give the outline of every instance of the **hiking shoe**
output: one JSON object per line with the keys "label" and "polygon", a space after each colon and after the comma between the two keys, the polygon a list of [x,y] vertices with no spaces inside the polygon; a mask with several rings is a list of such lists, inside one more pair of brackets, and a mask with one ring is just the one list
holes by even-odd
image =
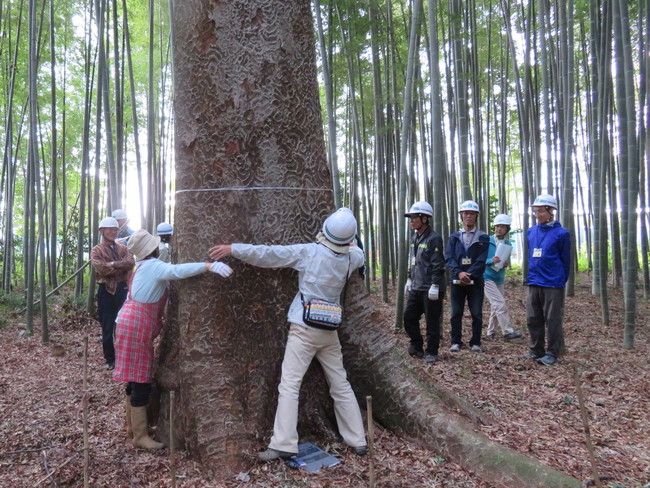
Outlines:
{"label": "hiking shoe", "polygon": [[425,360],[427,364],[433,364],[437,362],[438,360],[438,356],[434,354],[428,353],[425,356]]}
{"label": "hiking shoe", "polygon": [[506,334],[504,334],[503,338],[506,340],[510,340],[517,339],[522,337],[522,334],[514,331]]}
{"label": "hiking shoe", "polygon": [[471,351],[474,352],[481,352],[483,351],[481,347],[482,346],[476,345],[472,345],[471,347]]}
{"label": "hiking shoe", "polygon": [[521,359],[529,359],[536,360],[542,357],[538,355],[538,354],[531,350],[527,353],[523,355],[520,356]]}
{"label": "hiking shoe", "polygon": [[551,365],[555,364],[557,360],[555,356],[551,354],[546,354],[546,355],[542,357],[537,359],[537,362],[544,365]]}
{"label": "hiking shoe", "polygon": [[272,461],[278,459],[290,459],[296,456],[296,453],[287,452],[283,451],[276,450],[272,448],[268,448],[267,450],[258,453],[258,458],[263,461]]}
{"label": "hiking shoe", "polygon": [[358,456],[364,456],[368,454],[368,450],[367,446],[356,446],[358,447],[353,447],[353,448],[355,452]]}
{"label": "hiking shoe", "polygon": [[449,351],[452,352],[459,352],[461,347],[460,344],[452,344]]}
{"label": "hiking shoe", "polygon": [[491,333],[486,335],[486,339],[491,340],[496,340],[496,335],[495,333]]}
{"label": "hiking shoe", "polygon": [[424,357],[424,352],[421,347],[416,346],[411,344],[408,348],[408,352],[410,356],[414,357],[419,359]]}
{"label": "hiking shoe", "polygon": [[113,362],[111,362],[106,364],[106,368],[109,372],[110,371],[114,370],[115,366],[115,363]]}

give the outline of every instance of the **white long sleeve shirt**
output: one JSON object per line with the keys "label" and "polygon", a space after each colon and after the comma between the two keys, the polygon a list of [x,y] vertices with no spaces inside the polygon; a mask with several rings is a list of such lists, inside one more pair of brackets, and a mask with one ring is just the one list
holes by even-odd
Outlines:
{"label": "white long sleeve shirt", "polygon": [[137,269],[131,283],[130,291],[130,295],[133,300],[143,303],[153,303],[158,301],[162,296],[170,280],[182,279],[200,274],[206,271],[205,263],[200,263],[170,264],[155,258],[152,258],[136,263]]}
{"label": "white long sleeve shirt", "polygon": [[364,264],[364,255],[362,250],[355,246],[351,246],[348,254],[337,254],[322,244],[311,243],[291,245],[268,245],[232,244],[231,250],[232,256],[246,263],[265,268],[291,268],[298,271],[298,285],[299,289],[291,304],[288,314],[288,321],[304,326],[301,292],[306,302],[313,298],[317,298],[336,303],[340,303],[340,297],[348,277],[358,268]]}

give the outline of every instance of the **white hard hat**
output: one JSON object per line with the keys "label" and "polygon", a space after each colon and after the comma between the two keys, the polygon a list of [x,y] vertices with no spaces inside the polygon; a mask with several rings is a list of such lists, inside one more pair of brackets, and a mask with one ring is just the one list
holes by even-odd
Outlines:
{"label": "white hard hat", "polygon": [[171,224],[165,222],[161,222],[163,223],[158,224],[156,233],[159,235],[169,235],[173,234],[173,228]]}
{"label": "white hard hat", "polygon": [[418,201],[411,206],[409,210],[405,215],[405,217],[409,217],[413,215],[426,215],[432,217],[433,215],[433,211],[432,207],[428,202],[424,201]]}
{"label": "white hard hat", "polygon": [[546,206],[551,207],[557,210],[558,206],[557,199],[553,195],[547,194],[540,194],[535,200],[531,206]]}
{"label": "white hard hat", "polygon": [[158,248],[160,241],[160,237],[151,235],[149,232],[143,229],[139,229],[131,235],[127,245],[128,251],[136,256],[136,259],[141,260],[148,256]]}
{"label": "white hard hat", "polygon": [[112,213],[112,217],[119,220],[125,220],[127,219],[127,215],[125,211],[122,209],[115,209]]}
{"label": "white hard hat", "polygon": [[355,237],[357,230],[357,223],[355,218],[350,209],[343,207],[334,212],[323,222],[322,233],[326,240],[337,246],[347,246]]}
{"label": "white hard hat", "polygon": [[106,228],[120,228],[116,219],[112,217],[107,217],[103,219],[102,219],[99,224],[99,229]]}
{"label": "white hard hat", "polygon": [[493,224],[494,226],[499,225],[504,225],[511,226],[511,217],[506,214],[500,214],[495,217]]}
{"label": "white hard hat", "polygon": [[459,209],[459,213],[466,211],[469,211],[480,212],[479,206],[475,201],[471,200],[467,200],[462,203]]}

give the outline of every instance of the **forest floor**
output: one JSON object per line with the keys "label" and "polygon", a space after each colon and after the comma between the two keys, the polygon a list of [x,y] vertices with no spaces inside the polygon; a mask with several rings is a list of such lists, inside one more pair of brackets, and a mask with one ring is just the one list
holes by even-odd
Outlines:
{"label": "forest floor", "polygon": [[[567,298],[565,318],[567,352],[556,366],[546,367],[518,357],[528,351],[526,338],[512,342],[484,340],[484,353],[470,353],[466,348],[452,356],[444,340],[439,363],[429,367],[421,360],[422,374],[460,394],[484,412],[491,421],[476,428],[492,439],[584,481],[593,478],[574,376],[576,370],[584,397],[598,473],[608,479],[602,486],[621,488],[650,488],[650,347],[650,304],[639,297],[635,349],[623,349],[623,302],[620,290],[610,289],[610,327],[601,327],[599,299],[590,294],[589,276],[580,275],[575,296]],[[88,404],[88,460],[90,487],[171,487],[169,451],[149,452],[134,449],[126,439],[123,428],[123,389],[102,366],[98,323],[67,306],[54,303],[50,321],[51,343],[43,346],[37,329],[33,338],[25,335],[24,317],[14,314],[0,329],[0,487],[84,486],[83,402]],[[265,464],[252,461],[250,470],[232,479],[223,480],[204,470],[183,451],[176,452],[176,487],[368,487],[370,456],[358,457],[338,444],[323,446],[341,457],[341,464],[314,474],[290,469],[279,461]],[[377,487],[430,487],[483,488],[491,486],[469,471],[425,449],[414,440],[397,437],[375,423],[374,475]],[[525,334],[525,288],[512,280],[505,286],[514,326]],[[378,293],[372,299],[384,313],[383,327],[393,334],[394,304],[383,304]],[[83,386],[83,337],[88,336],[88,387]],[[397,334],[406,349],[406,335]],[[465,317],[465,334],[469,328],[469,317]],[[450,336],[445,324],[444,336]]]}

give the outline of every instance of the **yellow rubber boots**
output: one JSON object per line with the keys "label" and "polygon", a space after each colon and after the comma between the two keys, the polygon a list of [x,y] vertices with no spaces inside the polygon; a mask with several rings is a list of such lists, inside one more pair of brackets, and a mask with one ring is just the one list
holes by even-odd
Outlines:
{"label": "yellow rubber boots", "polygon": [[155,449],[160,449],[165,446],[161,443],[157,442],[150,438],[147,431],[147,417],[146,406],[138,407],[131,406],[131,413],[133,436],[133,445],[139,448],[152,450]]}

